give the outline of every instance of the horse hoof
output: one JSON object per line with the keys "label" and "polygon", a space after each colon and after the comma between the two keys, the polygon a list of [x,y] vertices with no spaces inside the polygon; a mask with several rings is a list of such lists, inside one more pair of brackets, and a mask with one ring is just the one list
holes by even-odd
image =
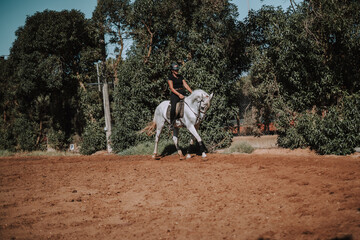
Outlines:
{"label": "horse hoof", "polygon": [[191,157],[190,153],[189,155],[188,153],[186,156],[186,159],[190,159]]}
{"label": "horse hoof", "polygon": [[152,158],[156,160],[159,160],[160,158],[160,156],[156,154],[152,155]]}

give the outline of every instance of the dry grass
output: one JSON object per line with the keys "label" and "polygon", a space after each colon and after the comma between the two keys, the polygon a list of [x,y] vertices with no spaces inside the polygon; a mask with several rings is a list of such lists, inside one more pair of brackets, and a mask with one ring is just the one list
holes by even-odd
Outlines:
{"label": "dry grass", "polygon": [[234,137],[233,140],[231,147],[232,146],[238,142],[245,142],[252,146],[252,147],[256,149],[260,149],[277,148],[277,135],[265,135],[260,137],[248,136],[242,136]]}

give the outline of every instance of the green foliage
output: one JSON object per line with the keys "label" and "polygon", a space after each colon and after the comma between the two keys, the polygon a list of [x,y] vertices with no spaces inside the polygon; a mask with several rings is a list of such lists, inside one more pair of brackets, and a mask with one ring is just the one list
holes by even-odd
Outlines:
{"label": "green foliage", "polygon": [[12,126],[10,123],[11,116],[14,114],[16,105],[15,101],[16,91],[16,87],[13,83],[13,77],[14,73],[9,60],[6,60],[2,58],[0,60],[0,111],[1,115],[0,122],[0,150],[8,150],[13,151],[15,150],[16,142],[15,138],[13,135]]}
{"label": "green foliage", "polygon": [[31,151],[35,150],[37,147],[37,134],[35,130],[37,125],[33,122],[32,122],[23,116],[21,116],[15,120],[13,127],[13,135],[16,136],[16,150]]}
{"label": "green foliage", "polygon": [[15,137],[14,138],[12,129],[9,124],[5,123],[3,119],[0,119],[0,150],[5,150],[14,151],[15,149],[16,144]]}
{"label": "green foliage", "polygon": [[152,114],[148,106],[154,106],[153,109],[157,106],[153,102],[157,100],[151,96],[156,92],[151,89],[151,84],[146,84],[151,73],[151,69],[149,67],[145,68],[141,66],[143,62],[134,60],[134,61],[129,60],[123,64],[119,72],[119,82],[115,89],[114,96],[115,100],[114,111],[113,115],[115,120],[115,124],[112,133],[112,140],[114,151],[121,151],[131,146],[137,145],[140,142],[150,138],[137,134],[139,130],[146,126],[147,122],[152,120]]}
{"label": "green foliage", "polygon": [[128,34],[127,34],[129,26],[128,22],[130,14],[130,0],[100,0],[93,14],[92,20],[96,23],[98,31],[105,30],[105,32],[109,37],[109,44],[115,44],[116,47],[120,47],[120,56],[124,47],[124,39],[128,37]]}
{"label": "green foliage", "polygon": [[[103,115],[103,104],[102,93],[98,91],[98,86],[85,88],[84,86],[79,92],[80,98],[80,107],[82,110],[83,117],[85,120],[83,126],[84,128],[82,132],[80,144],[80,154],[90,155],[98,151],[106,149],[106,135],[104,129],[105,123]],[[95,82],[95,79],[92,81]]]}
{"label": "green foliage", "polygon": [[360,97],[359,95],[345,98],[343,102],[337,106],[332,106],[323,119],[317,119],[314,124],[316,128],[313,132],[307,131],[304,136],[311,147],[321,154],[329,154],[344,155],[353,153],[355,147],[360,146]]}
{"label": "green foliage", "polygon": [[[84,14],[74,10],[58,12],[46,10],[27,17],[25,25],[17,30],[16,34],[17,38],[13,44],[9,59],[1,68],[5,70],[1,77],[1,86],[5,88],[6,93],[1,101],[1,109],[6,117],[5,122],[13,128],[17,123],[17,116],[22,115],[22,119],[32,123],[27,125],[26,129],[34,134],[36,139],[35,145],[22,146],[25,136],[14,134],[16,141],[21,143],[19,148],[34,149],[40,149],[48,131],[56,148],[64,148],[68,143],[68,139],[75,133],[81,134],[83,127],[84,119],[79,104],[79,83],[89,80],[95,71],[92,65],[97,59],[97,53],[93,28],[90,22],[84,18]],[[33,139],[32,133],[28,138]]]}
{"label": "green foliage", "polygon": [[[255,109],[254,114],[256,124],[261,123],[268,127],[275,117],[274,105],[277,100],[278,95],[279,91],[279,85],[277,81],[276,82],[275,68],[271,60],[267,55],[265,50],[262,55],[258,51],[254,50],[253,54],[255,55],[256,60],[250,69],[251,73],[250,79],[251,81],[251,86],[249,89],[249,99]],[[268,74],[263,74],[266,72]]]}
{"label": "green foliage", "polygon": [[[14,73],[12,67],[11,62],[2,58],[0,58],[0,111],[2,116],[1,119],[6,123],[9,117],[13,114],[14,110],[15,101],[14,100],[16,96],[16,89],[17,87],[13,83]],[[4,126],[2,121],[0,127],[1,128]]]}
{"label": "green foliage", "polygon": [[353,95],[344,98],[342,102],[335,106],[330,107],[328,111],[324,112],[323,111],[324,117],[318,114],[310,112],[303,114],[297,118],[294,125],[285,129],[279,137],[278,143],[280,146],[293,148],[309,146],[320,154],[329,154],[344,155],[353,153],[355,147],[360,146],[360,95]]}
{"label": "green foliage", "polygon": [[347,154],[352,152],[359,132],[358,129],[352,129],[348,126],[358,126],[358,118],[354,117],[352,123],[348,122],[347,113],[357,109],[354,105],[348,104],[347,96],[360,93],[358,67],[360,63],[359,58],[355,56],[359,53],[360,28],[358,23],[360,18],[360,5],[356,0],[347,2],[322,0],[317,2],[305,1],[296,9],[290,9],[286,12],[267,6],[256,12],[251,12],[249,16],[245,22],[248,30],[249,53],[253,64],[250,70],[250,76],[252,83],[250,94],[252,105],[256,107],[258,123],[273,119],[277,124],[279,137],[278,142],[280,146],[292,148],[305,147],[309,146],[322,154]]}
{"label": "green foliage", "polygon": [[278,139],[278,145],[285,148],[295,149],[298,148],[305,148],[307,145],[307,143],[302,134],[298,129],[292,126],[289,126],[284,132],[278,131],[279,136]]}
{"label": "green foliage", "polygon": [[106,136],[104,131],[103,124],[99,124],[98,122],[92,122],[94,123],[89,122],[86,126],[82,135],[82,139],[80,151],[81,154],[89,155],[94,153],[97,151],[101,150],[106,149]]}
{"label": "green foliage", "polygon": [[67,140],[64,132],[60,130],[56,130],[52,128],[52,129],[49,130],[47,134],[48,145],[52,148],[58,150],[65,150],[68,145],[68,141]]}

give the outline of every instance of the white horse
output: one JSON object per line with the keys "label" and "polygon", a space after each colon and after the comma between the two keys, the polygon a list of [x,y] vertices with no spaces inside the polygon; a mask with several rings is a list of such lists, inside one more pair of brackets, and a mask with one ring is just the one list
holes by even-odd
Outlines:
{"label": "white horse", "polygon": [[[184,98],[184,114],[182,118],[176,120],[175,126],[173,132],[173,140],[178,153],[181,159],[185,158],[184,157],[181,150],[178,146],[178,135],[180,127],[186,127],[198,142],[200,146],[203,158],[207,157],[205,153],[205,147],[200,136],[197,131],[198,128],[202,120],[204,119],[206,111],[209,109],[211,100],[214,94],[209,95],[205,91],[198,89],[200,90],[194,90],[190,96]],[[158,158],[157,152],[158,150],[158,143],[161,132],[165,124],[165,121],[169,123],[171,121],[167,118],[166,114],[170,101],[163,101],[156,108],[154,116],[153,121],[148,124],[141,132],[145,132],[149,136],[153,134],[156,127],[155,146],[154,152],[152,158]],[[186,159],[191,158],[190,153],[187,153]],[[190,144],[193,145],[193,140],[191,140]]]}

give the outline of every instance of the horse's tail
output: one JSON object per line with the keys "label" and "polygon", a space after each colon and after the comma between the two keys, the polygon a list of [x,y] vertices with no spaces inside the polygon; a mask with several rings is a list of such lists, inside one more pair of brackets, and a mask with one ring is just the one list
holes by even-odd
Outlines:
{"label": "horse's tail", "polygon": [[155,132],[156,127],[156,123],[153,119],[153,121],[149,122],[147,126],[143,129],[138,132],[140,133],[145,133],[149,136],[153,135]]}

